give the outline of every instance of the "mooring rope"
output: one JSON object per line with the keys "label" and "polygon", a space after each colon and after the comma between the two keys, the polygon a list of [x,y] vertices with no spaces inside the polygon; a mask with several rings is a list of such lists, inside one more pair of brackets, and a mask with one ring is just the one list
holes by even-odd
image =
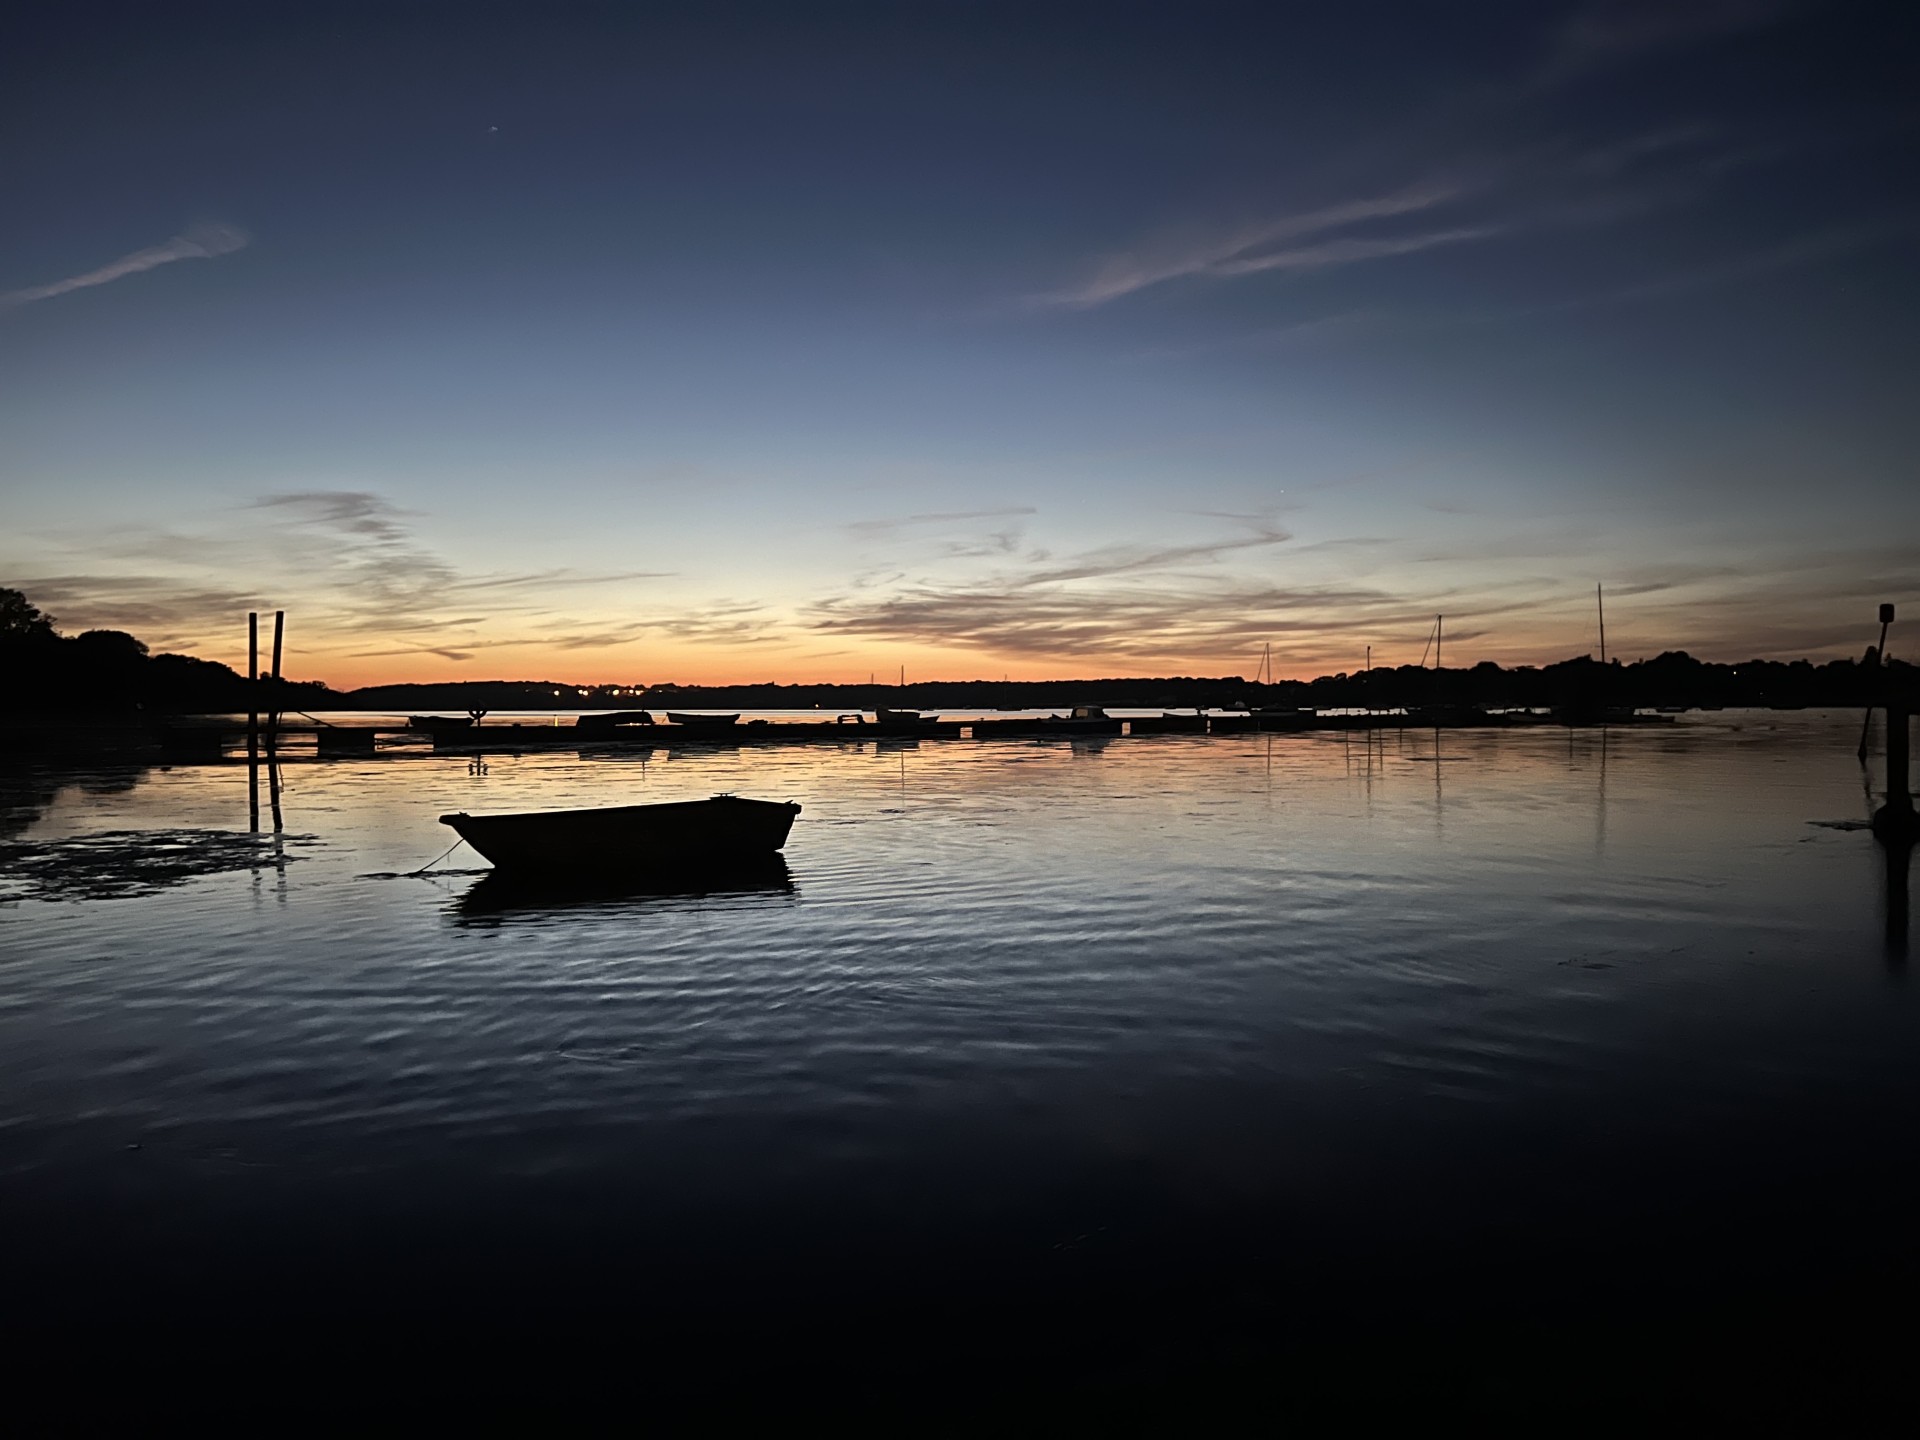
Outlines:
{"label": "mooring rope", "polygon": [[445,852],[434,860],[429,862],[418,869],[407,874],[411,876],[416,876],[426,874],[450,855],[464,843],[464,837],[461,837]]}

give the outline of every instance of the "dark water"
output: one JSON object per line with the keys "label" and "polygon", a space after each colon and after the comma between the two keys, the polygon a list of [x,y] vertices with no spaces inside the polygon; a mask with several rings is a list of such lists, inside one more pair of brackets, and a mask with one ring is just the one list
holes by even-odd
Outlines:
{"label": "dark water", "polygon": [[[245,829],[244,767],[10,778],[0,887],[0,1171],[12,1322],[42,1337],[323,1334],[403,1357],[485,1335],[507,1355],[607,1356],[647,1373],[638,1404],[905,1405],[928,1417],[1035,1403],[1192,1411],[1263,1394],[1276,1408],[1469,1403],[1557,1413],[1579,1395],[1827,1405],[1879,1375],[1917,1271],[1920,1000],[1886,927],[1888,872],[1869,834],[1854,715],[1725,713],[1658,729],[877,744],[636,754],[384,759],[287,767],[283,838],[208,848],[205,864],[138,868],[139,834]],[[557,897],[502,893],[467,850],[412,878],[451,841],[439,813],[684,799],[724,790],[803,803],[782,873],[677,892]]]}

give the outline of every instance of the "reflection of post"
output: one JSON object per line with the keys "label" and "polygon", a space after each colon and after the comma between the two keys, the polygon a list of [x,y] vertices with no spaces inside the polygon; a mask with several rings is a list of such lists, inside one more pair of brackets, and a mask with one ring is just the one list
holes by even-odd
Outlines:
{"label": "reflection of post", "polygon": [[1908,871],[1912,846],[1908,843],[1890,843],[1883,846],[1885,862],[1885,937],[1889,963],[1897,967],[1905,966],[1909,921],[1909,890]]}
{"label": "reflection of post", "polygon": [[1896,698],[1890,695],[1886,705],[1886,802],[1873,818],[1873,830],[1885,845],[1911,845],[1915,839],[1916,819],[1910,792],[1909,759],[1909,719],[1904,696]]}
{"label": "reflection of post", "polygon": [[247,677],[247,688],[249,709],[247,739],[249,779],[249,817],[251,830],[257,832],[259,828],[259,722],[257,686],[258,678],[258,612],[249,612],[249,647]]}
{"label": "reflection of post", "polygon": [[1873,831],[1884,848],[1886,868],[1885,891],[1886,933],[1889,961],[1898,968],[1905,963],[1908,922],[1908,866],[1913,844],[1920,835],[1910,793],[1909,756],[1909,718],[1905,696],[1888,695],[1885,707],[1886,803],[1873,815]]}
{"label": "reflection of post", "polygon": [[1609,732],[1604,723],[1600,728],[1600,751],[1596,824],[1596,855],[1603,855],[1606,846],[1607,790],[1607,767]]}

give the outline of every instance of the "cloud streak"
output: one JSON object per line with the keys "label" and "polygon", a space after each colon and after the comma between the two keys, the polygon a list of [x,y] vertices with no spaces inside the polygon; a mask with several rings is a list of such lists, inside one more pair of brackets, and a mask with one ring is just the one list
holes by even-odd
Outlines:
{"label": "cloud streak", "polygon": [[1131,253],[1110,257],[1087,281],[1037,298],[1044,305],[1083,309],[1098,306],[1170,280],[1195,276],[1234,276],[1275,268],[1317,268],[1406,251],[1382,249],[1369,254],[1364,247],[1391,243],[1351,239],[1270,251],[1267,247],[1324,236],[1367,222],[1397,218],[1433,209],[1462,197],[1467,188],[1456,182],[1424,181],[1384,194],[1347,201],[1241,226],[1219,234],[1173,236]]}
{"label": "cloud streak", "polygon": [[217,224],[194,226],[161,244],[135,251],[97,269],[49,283],[0,293],[0,310],[16,308],[85,288],[94,287],[178,261],[213,258],[245,248],[251,237],[235,227]]}
{"label": "cloud streak", "polygon": [[1212,273],[1224,277],[1235,277],[1275,270],[1311,270],[1413,253],[1439,246],[1489,238],[1501,234],[1505,226],[1483,225],[1386,238],[1346,238],[1229,261],[1212,268]]}
{"label": "cloud streak", "polygon": [[[72,548],[100,570],[34,579],[33,594],[57,598],[70,616],[114,627],[132,627],[159,647],[223,648],[238,615],[293,603],[301,618],[301,634],[326,636],[319,647],[355,657],[426,653],[457,661],[499,643],[486,633],[501,624],[524,626],[553,615],[550,603],[557,596],[663,578],[666,572],[585,573],[563,569],[507,573],[474,573],[452,563],[414,534],[412,513],[369,490],[310,490],[261,497],[219,518],[201,533],[141,532],[89,535]],[[200,578],[210,573],[272,577],[271,586],[209,586]],[[555,619],[553,624],[580,633],[595,628],[586,622]],[[373,649],[360,648],[371,638],[385,643]],[[574,638],[565,648],[590,642]]]}
{"label": "cloud streak", "polygon": [[888,538],[908,528],[948,525],[982,519],[1032,515],[1038,512],[1031,506],[1015,506],[993,509],[956,512],[933,512],[852,522],[845,527],[848,533],[856,538],[866,540]]}

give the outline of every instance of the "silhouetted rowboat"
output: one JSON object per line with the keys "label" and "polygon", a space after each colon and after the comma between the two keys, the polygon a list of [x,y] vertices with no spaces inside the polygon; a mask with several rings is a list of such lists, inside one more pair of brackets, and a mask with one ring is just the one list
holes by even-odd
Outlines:
{"label": "silhouetted rowboat", "polygon": [[939,716],[928,716],[917,710],[881,708],[876,711],[876,723],[881,726],[899,729],[917,729],[939,725]]}
{"label": "silhouetted rowboat", "polygon": [[666,712],[668,721],[672,724],[694,726],[714,726],[733,725],[740,719],[739,714],[700,714],[676,712]]}
{"label": "silhouetted rowboat", "polygon": [[704,800],[645,805],[482,816],[454,813],[439,818],[500,870],[541,876],[637,874],[658,871],[680,872],[772,855],[783,847],[800,808],[797,803],[754,800],[723,794]]}

